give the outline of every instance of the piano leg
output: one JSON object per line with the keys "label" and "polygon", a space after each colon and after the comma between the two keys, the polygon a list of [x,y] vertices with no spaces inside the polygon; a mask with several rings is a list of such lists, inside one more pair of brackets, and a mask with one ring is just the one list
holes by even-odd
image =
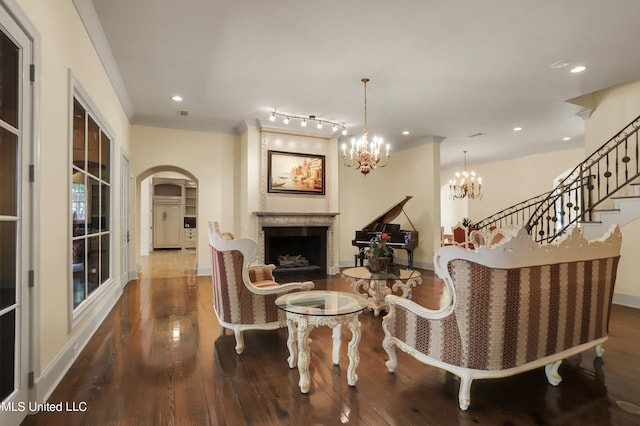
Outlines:
{"label": "piano leg", "polygon": [[413,270],[413,251],[407,249],[408,259],[408,270]]}
{"label": "piano leg", "polygon": [[[362,267],[364,264],[365,254],[365,250],[364,248],[360,248],[358,256],[360,265],[358,265]],[[358,266],[357,264],[354,266]]]}

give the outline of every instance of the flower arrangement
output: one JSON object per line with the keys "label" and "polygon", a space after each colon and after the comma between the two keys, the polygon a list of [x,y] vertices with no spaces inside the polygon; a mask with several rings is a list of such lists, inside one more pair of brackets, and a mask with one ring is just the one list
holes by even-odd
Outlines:
{"label": "flower arrangement", "polygon": [[474,225],[474,224],[470,218],[466,217],[465,219],[464,217],[461,223],[464,227],[469,228],[473,227]]}
{"label": "flower arrangement", "polygon": [[370,258],[377,257],[392,257],[393,253],[393,248],[387,245],[387,242],[390,238],[387,233],[383,233],[378,236],[374,236],[370,241],[370,245],[365,254]]}

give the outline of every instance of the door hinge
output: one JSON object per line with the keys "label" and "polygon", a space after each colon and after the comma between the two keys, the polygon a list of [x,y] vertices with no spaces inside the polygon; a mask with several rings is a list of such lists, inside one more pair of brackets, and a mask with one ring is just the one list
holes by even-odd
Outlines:
{"label": "door hinge", "polygon": [[31,370],[28,374],[28,387],[29,389],[33,389],[34,387],[34,372],[32,371]]}
{"label": "door hinge", "polygon": [[31,82],[35,82],[35,64],[30,64],[30,80]]}
{"label": "door hinge", "polygon": [[34,270],[29,270],[28,273],[28,287],[33,289],[35,281],[34,274]]}
{"label": "door hinge", "polygon": [[32,164],[30,164],[29,167],[29,182],[34,182],[35,180],[35,166]]}

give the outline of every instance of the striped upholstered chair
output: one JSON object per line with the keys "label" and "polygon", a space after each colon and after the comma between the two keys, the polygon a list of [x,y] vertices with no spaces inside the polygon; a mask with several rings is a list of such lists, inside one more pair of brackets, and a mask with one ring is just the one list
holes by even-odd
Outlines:
{"label": "striped upholstered chair", "polygon": [[209,223],[209,238],[212,262],[213,305],[216,316],[223,329],[231,329],[235,332],[237,354],[241,354],[244,349],[243,331],[250,329],[271,330],[286,326],[286,315],[275,306],[275,299],[280,295],[294,291],[313,289],[314,285],[311,281],[282,284],[275,282],[271,272],[274,265],[260,265],[250,266],[257,258],[257,245],[254,240],[246,238],[235,239],[228,234],[222,234],[217,223]]}
{"label": "striped upholstered chair", "polygon": [[577,228],[559,244],[539,245],[522,229],[491,248],[481,247],[474,251],[451,246],[440,248],[435,256],[435,272],[444,281],[449,299],[440,310],[430,310],[409,300],[390,295],[385,299],[390,305],[389,313],[383,320],[384,337],[383,346],[389,357],[386,365],[390,372],[396,371],[397,363],[396,346],[424,363],[446,370],[460,377],[459,404],[463,411],[470,405],[470,390],[473,379],[505,377],[544,366],[547,379],[554,386],[561,382],[558,369],[563,359],[594,347],[598,357],[602,356],[602,345],[607,339],[609,317],[621,244],[621,231],[616,225],[601,239],[586,241]]}

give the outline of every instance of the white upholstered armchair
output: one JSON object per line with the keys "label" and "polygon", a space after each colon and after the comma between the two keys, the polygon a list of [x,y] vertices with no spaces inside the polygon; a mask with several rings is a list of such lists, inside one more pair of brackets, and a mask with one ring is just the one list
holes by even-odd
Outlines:
{"label": "white upholstered armchair", "polygon": [[257,244],[254,240],[247,238],[234,238],[229,234],[222,234],[217,223],[209,222],[209,236],[212,264],[213,308],[223,330],[227,328],[234,330],[236,341],[236,353],[241,354],[244,349],[243,331],[248,329],[271,330],[286,326],[286,318],[284,313],[275,306],[275,299],[281,295],[289,292],[312,289],[314,285],[311,281],[282,284],[275,282],[271,273],[274,265],[263,265],[249,266],[256,260],[258,251]]}

